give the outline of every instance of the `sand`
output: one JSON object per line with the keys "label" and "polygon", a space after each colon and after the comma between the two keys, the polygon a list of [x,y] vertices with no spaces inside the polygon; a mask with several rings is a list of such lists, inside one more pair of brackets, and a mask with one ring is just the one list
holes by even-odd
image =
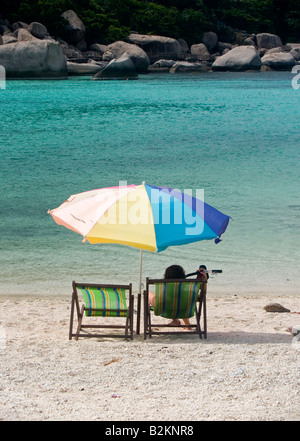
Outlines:
{"label": "sand", "polygon": [[220,297],[208,296],[208,340],[200,340],[196,335],[154,336],[144,342],[143,335],[135,336],[133,340],[94,338],[68,341],[68,332],[70,308],[70,297],[56,297],[0,296],[0,419],[6,421],[128,421],[251,421],[300,420],[299,400],[300,372],[300,341],[287,332],[286,327],[300,325],[300,315],[289,313],[268,313],[263,309],[266,304],[276,301],[292,311],[300,311],[299,298],[291,295],[276,297],[270,295],[252,296],[225,295]]}

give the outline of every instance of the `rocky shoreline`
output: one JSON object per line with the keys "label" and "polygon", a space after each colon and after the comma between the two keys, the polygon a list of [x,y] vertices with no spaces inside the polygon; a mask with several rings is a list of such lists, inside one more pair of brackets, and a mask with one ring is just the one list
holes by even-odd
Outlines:
{"label": "rocky shoreline", "polygon": [[62,14],[66,22],[66,33],[64,41],[58,37],[50,36],[46,28],[43,24],[35,22],[29,23],[19,22],[11,24],[6,20],[0,19],[0,65],[5,68],[7,78],[65,78],[76,75],[88,75],[96,79],[135,79],[140,74],[144,74],[148,72],[166,72],[170,73],[187,72],[232,71],[291,70],[296,64],[300,64],[300,43],[291,43],[284,45],[277,35],[266,33],[248,35],[245,31],[236,31],[236,44],[219,41],[218,35],[213,32],[205,32],[201,42],[190,46],[182,39],[175,39],[163,36],[143,35],[131,31],[126,41],[117,41],[107,45],[100,44],[96,42],[88,46],[85,40],[85,26],[73,10],[69,10]]}

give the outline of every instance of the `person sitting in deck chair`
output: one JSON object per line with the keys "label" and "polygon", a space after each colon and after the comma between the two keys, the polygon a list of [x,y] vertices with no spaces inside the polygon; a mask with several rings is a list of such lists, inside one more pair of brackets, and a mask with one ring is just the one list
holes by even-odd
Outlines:
{"label": "person sitting in deck chair", "polygon": [[[184,269],[179,265],[172,265],[165,269],[164,279],[185,279],[186,275]],[[198,273],[197,278],[202,281],[207,281],[207,275],[204,269],[200,268],[197,272]],[[150,304],[153,308],[155,307],[155,303],[156,297],[155,293],[150,292],[149,294],[149,298],[148,299]],[[176,326],[180,325],[180,320],[175,318],[168,324],[171,326]],[[187,319],[183,319],[184,324],[188,327],[191,325],[189,318],[185,318]]]}

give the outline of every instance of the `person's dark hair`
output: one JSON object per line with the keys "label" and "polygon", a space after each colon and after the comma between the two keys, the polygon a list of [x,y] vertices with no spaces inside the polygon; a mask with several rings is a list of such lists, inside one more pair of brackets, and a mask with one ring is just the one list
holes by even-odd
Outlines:
{"label": "person's dark hair", "polygon": [[183,268],[181,266],[177,265],[170,265],[165,271],[164,279],[185,279],[185,272]]}

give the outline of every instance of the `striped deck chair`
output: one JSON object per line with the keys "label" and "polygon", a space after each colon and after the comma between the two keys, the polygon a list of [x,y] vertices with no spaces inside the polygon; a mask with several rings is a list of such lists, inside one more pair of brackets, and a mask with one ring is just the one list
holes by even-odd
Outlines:
{"label": "striped deck chair", "polygon": [[[200,339],[201,337],[207,338],[206,312],[206,284],[198,280],[185,279],[181,280],[159,279],[152,279],[146,278],[146,288],[144,292],[144,340],[148,335],[151,339],[152,334],[175,334],[188,332],[198,334]],[[195,316],[196,320],[196,324],[191,324],[191,330],[187,331],[185,323],[174,327],[167,324],[152,323],[151,314],[152,310],[155,316],[160,316],[169,319],[177,319],[190,318]],[[155,307],[152,308],[148,300],[149,292],[155,292]],[[203,310],[203,318],[204,328],[202,331],[200,323]],[[173,331],[173,328],[179,328],[184,327],[185,331]],[[168,327],[168,331],[160,331],[160,328]]]}
{"label": "striped deck chair", "polygon": [[[69,336],[70,341],[74,336],[76,340],[80,337],[125,337],[127,341],[129,336],[133,340],[133,314],[134,298],[132,294],[132,284],[126,285],[115,285],[79,283],[73,282],[73,291],[71,309]],[[114,333],[108,334],[103,332],[97,334],[90,332],[83,332],[87,329],[99,329],[102,328],[124,329],[126,333]],[[84,316],[89,317],[97,317],[97,325],[93,319],[87,324],[82,324]],[[73,327],[75,307],[78,321],[76,333],[73,333]],[[124,324],[115,324],[118,320],[112,320],[104,322],[104,318],[116,318],[123,319]]]}

